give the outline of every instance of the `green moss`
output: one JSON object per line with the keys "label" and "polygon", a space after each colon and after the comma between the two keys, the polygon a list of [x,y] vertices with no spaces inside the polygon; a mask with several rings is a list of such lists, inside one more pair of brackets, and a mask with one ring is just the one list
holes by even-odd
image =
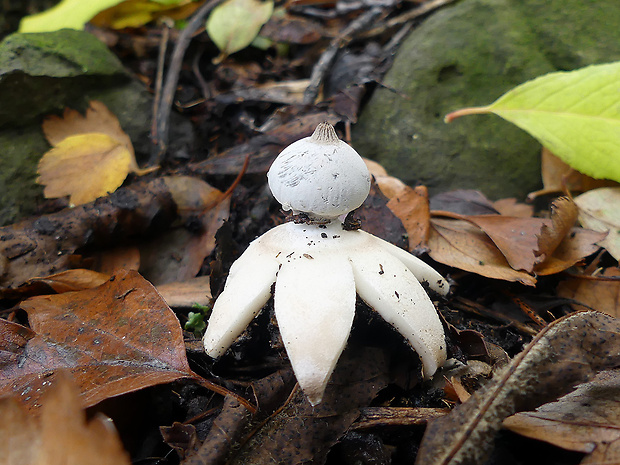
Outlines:
{"label": "green moss", "polygon": [[107,48],[104,44],[91,34],[81,31],[65,29],[59,31],[44,33],[17,33],[7,36],[0,44],[0,79],[5,75],[21,70],[31,76],[68,77],[87,75],[104,75],[125,74],[122,64]]}
{"label": "green moss", "polygon": [[42,153],[49,147],[39,128],[17,128],[0,132],[0,150],[2,166],[0,170],[0,225],[9,224],[20,218],[34,214],[37,200],[42,199],[43,188],[35,183],[36,177],[36,167]]}

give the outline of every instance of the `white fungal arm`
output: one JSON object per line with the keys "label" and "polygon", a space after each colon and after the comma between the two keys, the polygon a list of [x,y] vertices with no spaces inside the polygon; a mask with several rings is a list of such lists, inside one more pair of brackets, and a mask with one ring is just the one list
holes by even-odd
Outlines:
{"label": "white fungal arm", "polygon": [[232,265],[223,291],[215,302],[203,340],[204,346],[208,355],[214,358],[221,356],[244,330],[251,321],[268,301],[271,295],[271,285],[275,282],[279,264],[271,247],[268,247],[269,237],[267,233],[251,243],[244,253]]}
{"label": "white fungal arm", "polygon": [[426,263],[410,253],[382,239],[362,231],[360,232],[367,235],[379,246],[405,264],[418,281],[428,284],[431,289],[441,295],[447,295],[449,291],[449,284],[436,270]]}
{"label": "white fungal arm", "polygon": [[349,261],[344,256],[336,254],[307,254],[283,264],[276,283],[274,303],[276,317],[285,347],[295,374],[301,388],[308,398],[311,404],[316,405],[321,401],[328,381],[345,346],[353,323],[356,295],[353,275]]}
{"label": "white fungal arm", "polygon": [[430,378],[446,360],[446,343],[442,324],[432,302],[412,272],[397,258],[379,249],[372,249],[358,252],[350,256],[358,294],[362,299],[405,337],[421,358],[424,378]]}

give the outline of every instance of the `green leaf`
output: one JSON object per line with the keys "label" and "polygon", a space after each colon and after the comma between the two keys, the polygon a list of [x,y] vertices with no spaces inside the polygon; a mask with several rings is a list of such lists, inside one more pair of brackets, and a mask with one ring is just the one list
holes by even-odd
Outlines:
{"label": "green leaf", "polygon": [[82,30],[87,22],[100,12],[122,2],[124,0],[63,0],[54,7],[41,13],[24,17],[20,23],[19,32],[47,32],[59,30],[64,28]]}
{"label": "green leaf", "polygon": [[462,109],[446,115],[446,123],[458,117],[471,114],[494,113],[525,130],[573,168],[592,177],[620,181],[620,61],[611,64],[595,65],[569,72],[550,73],[516,87],[488,106]]}
{"label": "green leaf", "polygon": [[272,0],[262,2],[258,0],[228,0],[214,8],[206,23],[206,29],[209,36],[225,56],[243,49],[250,45],[258,34],[261,28],[269,19],[273,11],[274,4]]}

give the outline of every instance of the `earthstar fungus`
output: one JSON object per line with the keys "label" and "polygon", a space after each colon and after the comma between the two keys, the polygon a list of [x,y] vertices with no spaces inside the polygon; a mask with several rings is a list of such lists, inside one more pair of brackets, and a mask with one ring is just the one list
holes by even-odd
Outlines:
{"label": "earthstar fungus", "polygon": [[275,160],[267,175],[270,188],[285,210],[291,210],[307,220],[285,223],[270,230],[252,242],[231,268],[223,291],[215,302],[204,339],[206,353],[215,359],[224,353],[269,300],[272,286],[275,281],[274,304],[275,314],[285,347],[300,386],[313,406],[320,402],[331,374],[345,346],[353,323],[356,294],[404,336],[421,358],[424,378],[430,378],[446,359],[445,336],[437,311],[420,282],[441,294],[446,295],[450,287],[443,277],[423,261],[396,246],[361,230],[345,230],[339,219],[362,204],[370,190],[370,176],[363,160],[349,145],[339,139],[330,123],[320,123],[313,135],[289,145]]}

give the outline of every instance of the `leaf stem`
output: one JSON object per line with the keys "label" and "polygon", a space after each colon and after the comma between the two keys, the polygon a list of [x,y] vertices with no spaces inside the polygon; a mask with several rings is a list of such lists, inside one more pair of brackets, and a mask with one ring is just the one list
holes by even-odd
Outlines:
{"label": "leaf stem", "polygon": [[457,110],[452,112],[448,114],[444,117],[444,122],[449,123],[458,117],[476,114],[483,114],[492,112],[490,105],[483,107],[469,107]]}

